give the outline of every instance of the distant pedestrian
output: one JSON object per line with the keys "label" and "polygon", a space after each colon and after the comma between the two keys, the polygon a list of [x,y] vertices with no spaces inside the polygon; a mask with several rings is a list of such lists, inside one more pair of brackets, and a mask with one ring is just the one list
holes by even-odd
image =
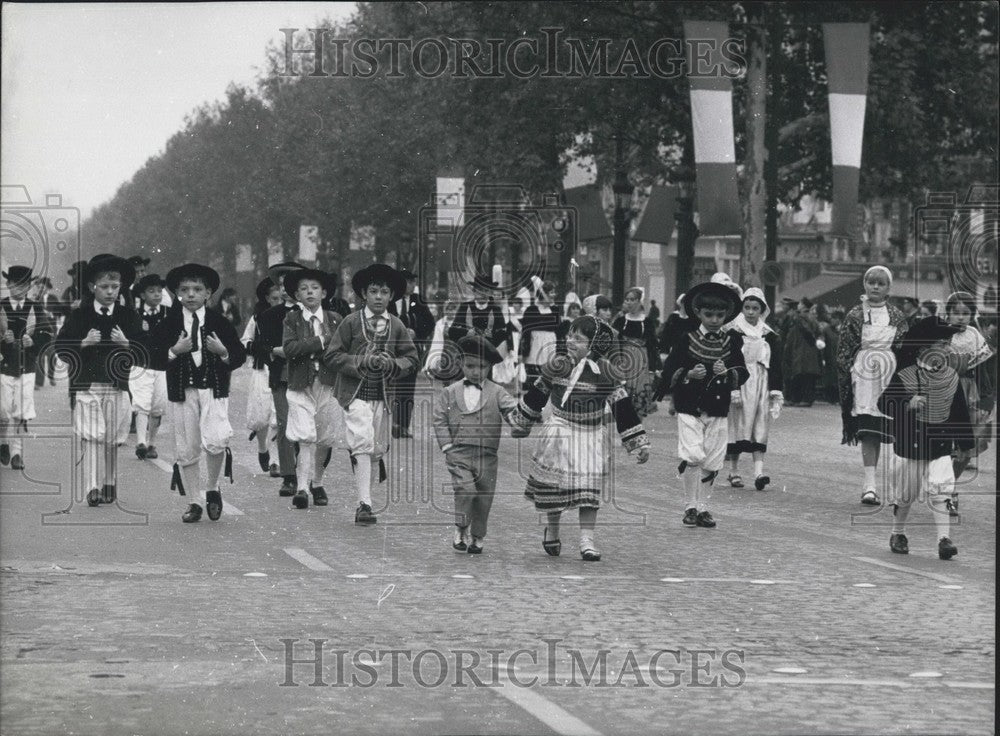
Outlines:
{"label": "distant pedestrian", "polygon": [[552,415],[542,426],[530,469],[525,494],[538,511],[547,513],[547,524],[543,533],[542,547],[552,557],[561,553],[559,531],[561,515],[566,510],[579,509],[580,537],[580,555],[585,562],[601,560],[594,536],[598,509],[609,478],[610,464],[610,434],[605,423],[605,407],[609,405],[624,446],[642,464],[649,459],[649,441],[627,391],[615,377],[616,371],[607,358],[614,341],[613,332],[607,324],[590,315],[575,320],[567,336],[566,349],[567,360],[554,360],[525,394],[512,417],[514,437],[526,437],[534,423],[541,421],[543,408],[551,403]]}
{"label": "distant pedestrian", "polygon": [[132,293],[138,294],[141,301],[138,311],[142,332],[138,340],[142,348],[129,376],[129,389],[132,399],[133,416],[136,427],[136,457],[141,460],[159,458],[156,443],[157,434],[167,407],[166,363],[161,361],[151,338],[159,324],[166,318],[167,309],[162,303],[162,296],[166,282],[157,274],[148,274],[138,281]]}
{"label": "distant pedestrian", "polygon": [[895,349],[899,347],[907,328],[902,311],[887,303],[892,281],[892,274],[885,266],[873,266],[864,274],[863,281],[865,291],[860,304],[851,309],[840,328],[838,350],[838,374],[843,428],[842,444],[861,444],[864,473],[861,503],[865,505],[881,505],[876,482],[876,471],[882,444],[892,442],[891,420],[878,407],[878,400],[896,369]]}
{"label": "distant pedestrian", "polygon": [[531,386],[541,374],[543,368],[557,352],[557,343],[562,319],[561,308],[553,302],[554,283],[543,282],[539,279],[535,289],[533,303],[525,309],[520,321],[521,329],[519,349],[525,370],[525,386]]}
{"label": "distant pedestrian", "polygon": [[620,369],[638,415],[642,418],[654,413],[658,408],[654,397],[653,372],[660,369],[655,326],[644,310],[642,289],[633,287],[627,290],[624,297],[623,313],[613,321],[612,326],[617,333],[620,351],[615,358],[620,364]]}
{"label": "distant pedestrian", "polygon": [[438,392],[435,400],[433,416],[434,431],[450,472],[454,489],[455,519],[455,535],[452,543],[453,549],[474,554],[482,554],[497,478],[497,451],[504,422],[518,406],[517,399],[489,378],[492,367],[502,361],[499,351],[481,336],[468,336],[461,339],[463,379]]}
{"label": "distant pedestrian", "polygon": [[937,533],[939,559],[948,560],[959,552],[950,538],[949,502],[955,486],[952,457],[965,458],[975,443],[968,410],[956,371],[948,365],[951,338],[961,329],[933,315],[917,322],[902,341],[899,352],[899,367],[878,399],[878,407],[891,419],[894,455],[891,500],[894,509],[890,548],[893,553],[907,554],[909,550],[904,524],[914,500],[926,498],[931,509]]}
{"label": "distant pedestrian", "polygon": [[816,384],[821,372],[820,361],[817,343],[821,333],[818,321],[812,313],[813,303],[806,297],[799,301],[796,311],[790,313],[787,319],[783,339],[783,364],[782,368],[785,380],[787,405],[795,407],[809,407],[814,403]]}
{"label": "distant pedestrian", "polygon": [[236,330],[241,324],[241,315],[238,303],[238,295],[236,290],[232,287],[228,287],[223,290],[215,307],[215,308]]}
{"label": "distant pedestrian", "polygon": [[257,441],[258,464],[262,472],[268,473],[270,477],[281,477],[277,463],[272,461],[272,448],[277,456],[276,440],[277,434],[277,421],[273,395],[269,385],[269,373],[270,351],[262,337],[258,321],[262,312],[283,302],[283,288],[270,277],[265,277],[255,288],[256,303],[240,339],[252,362],[250,379],[247,391],[246,426],[250,433],[249,439]]}
{"label": "distant pedestrian", "polygon": [[722,283],[703,282],[686,292],[683,304],[685,312],[694,316],[699,322],[698,327],[684,334],[671,351],[664,366],[657,397],[668,397],[668,413],[678,417],[678,471],[683,479],[687,502],[682,522],[685,526],[716,527],[716,522],[708,509],[713,484],[723,465],[728,442],[728,418],[732,393],[745,383],[749,377],[743,353],[743,338],[740,332],[723,330],[724,326],[736,318],[742,308],[740,294]]}

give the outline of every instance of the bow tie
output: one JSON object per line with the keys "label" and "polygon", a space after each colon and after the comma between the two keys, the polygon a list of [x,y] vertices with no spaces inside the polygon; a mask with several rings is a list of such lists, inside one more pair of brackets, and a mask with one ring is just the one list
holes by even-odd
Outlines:
{"label": "bow tie", "polygon": [[463,380],[463,385],[467,386],[471,386],[476,388],[482,391],[482,385],[468,379]]}

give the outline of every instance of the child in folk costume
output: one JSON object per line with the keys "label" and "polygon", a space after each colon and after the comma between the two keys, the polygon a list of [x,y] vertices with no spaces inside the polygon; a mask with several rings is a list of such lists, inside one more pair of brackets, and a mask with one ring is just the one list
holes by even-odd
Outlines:
{"label": "child in folk costume", "polygon": [[974,446],[973,430],[958,373],[949,364],[951,358],[950,341],[960,329],[935,315],[920,320],[908,331],[899,350],[899,367],[878,399],[878,406],[892,420],[894,459],[891,500],[894,506],[893,526],[890,541],[891,552],[908,554],[908,541],[905,535],[905,522],[913,501],[926,499],[932,511],[937,533],[939,559],[948,560],[959,551],[950,538],[950,521],[947,503],[954,489],[955,480],[952,463],[953,452],[963,459]]}
{"label": "child in folk costume", "polygon": [[[67,317],[56,340],[56,355],[69,366],[71,403],[73,407],[74,434],[82,441],[85,481],[89,489],[86,499],[89,506],[114,503],[117,499],[117,450],[127,439],[131,410],[128,389],[128,372],[121,369],[132,364],[137,352],[144,350],[140,341],[143,334],[138,315],[130,305],[123,305],[120,300],[123,293],[127,294],[134,275],[133,267],[125,260],[109,254],[99,254],[88,263],[82,278],[84,286],[91,293]],[[103,484],[99,484],[98,466],[103,455],[104,462]]]}
{"label": "child in folk costume", "polygon": [[722,467],[728,441],[728,417],[732,393],[747,381],[748,373],[743,356],[743,333],[722,329],[741,312],[741,298],[735,290],[723,283],[703,282],[684,293],[684,311],[699,320],[699,327],[684,334],[676,341],[665,363],[657,395],[669,397],[668,414],[678,415],[678,441],[679,469],[687,495],[687,504],[683,520],[683,525],[711,528],[717,525],[708,508],[712,484]]}
{"label": "child in folk costume", "polygon": [[744,358],[749,377],[739,389],[732,392],[728,423],[728,441],[726,458],[731,464],[728,480],[733,488],[742,488],[743,482],[737,471],[739,453],[752,453],[754,468],[754,487],[762,492],[770,482],[770,477],[764,474],[763,465],[771,422],[779,416],[783,399],[781,390],[782,382],[781,368],[782,354],[777,334],[765,323],[770,310],[762,289],[752,287],[743,292],[742,310],[727,328],[742,334]]}
{"label": "child in folk costume", "polygon": [[167,309],[162,303],[163,289],[167,283],[157,274],[148,274],[141,278],[132,291],[140,300],[137,311],[142,329],[139,342],[142,347],[136,364],[132,368],[129,378],[129,391],[132,397],[132,405],[136,428],[136,457],[141,460],[158,458],[155,442],[160,425],[167,408],[166,364],[154,359],[155,352],[150,339],[158,324],[166,317]]}
{"label": "child in folk costume", "polygon": [[[959,291],[949,296],[945,306],[945,317],[949,323],[961,329],[951,338],[951,348],[960,386],[972,419],[975,445],[970,452],[954,457],[953,470],[957,482],[972,458],[987,450],[992,432],[990,417],[996,404],[996,357],[975,323],[978,308],[973,294]],[[958,495],[957,490],[949,500],[949,512],[955,517],[958,513]]]}
{"label": "child in folk costume", "polygon": [[282,477],[278,465],[271,462],[271,451],[275,445],[277,430],[277,423],[273,396],[269,384],[269,371],[270,351],[262,337],[258,321],[260,315],[268,309],[283,303],[282,287],[269,277],[265,277],[257,286],[255,290],[257,301],[240,339],[252,361],[252,371],[247,393],[246,426],[250,433],[250,440],[257,439],[259,467],[271,477]]}
{"label": "child in folk costume", "polygon": [[[175,294],[180,307],[170,310],[153,335],[152,342],[158,358],[167,364],[167,386],[174,430],[175,458],[171,488],[183,495],[191,493],[190,502],[181,519],[184,523],[195,523],[201,520],[203,501],[209,518],[214,521],[220,518],[224,506],[219,482],[225,462],[225,475],[232,481],[232,458],[229,442],[232,435],[228,403],[232,371],[244,364],[246,353],[232,324],[216,311],[207,307],[208,301],[221,285],[218,273],[209,267],[194,262],[171,269],[166,278],[167,287]],[[203,499],[199,480],[199,464],[203,451],[206,456],[207,484]]]}
{"label": "child in folk costume", "polygon": [[656,346],[655,323],[646,315],[643,305],[643,291],[637,287],[625,291],[623,313],[611,323],[617,333],[625,372],[626,384],[639,417],[645,417],[657,410],[652,379],[652,371],[659,369],[658,360],[659,356]]}
{"label": "child in folk costume", "polygon": [[399,272],[386,264],[376,263],[359,271],[352,277],[352,285],[358,297],[364,300],[364,308],[348,315],[340,324],[323,354],[323,362],[337,373],[334,393],[345,413],[346,439],[354,468],[359,503],[354,523],[365,525],[376,523],[377,518],[372,508],[372,488],[387,477],[383,457],[388,449],[391,419],[386,405],[388,380],[417,369],[419,360],[416,347],[402,322],[386,311],[389,302],[400,299],[406,288],[405,280]]}
{"label": "child in folk costume", "polygon": [[500,307],[493,298],[494,294],[499,288],[499,283],[486,276],[479,274],[469,283],[473,291],[473,300],[460,304],[454,320],[446,335],[455,342],[467,335],[480,334],[499,349],[508,339],[509,329]]}
{"label": "child in folk costume", "polygon": [[332,277],[323,271],[309,268],[290,272],[284,276],[284,288],[300,305],[300,310],[286,315],[283,330],[283,345],[288,374],[287,398],[288,402],[287,438],[298,446],[296,471],[297,489],[291,501],[296,509],[308,508],[310,492],[315,506],[327,506],[328,498],[322,483],[325,470],[332,448],[344,435],[344,413],[334,394],[335,375],[331,367],[322,361],[323,350],[328,346],[342,319],[338,313],[322,309],[322,302],[335,287]]}
{"label": "child in folk costume", "polygon": [[22,434],[27,433],[27,422],[36,418],[34,403],[34,383],[38,351],[36,344],[47,344],[51,339],[51,333],[45,334],[47,322],[41,305],[27,296],[33,285],[31,268],[14,265],[2,274],[8,284],[9,296],[0,301],[0,306],[7,325],[0,336],[0,350],[3,360],[0,370],[0,463],[18,471],[24,468]]}
{"label": "child in folk costume", "polygon": [[434,430],[453,481],[455,498],[456,526],[453,549],[479,555],[483,550],[483,542],[487,532],[487,523],[494,496],[497,476],[497,452],[504,419],[509,418],[517,406],[517,399],[488,377],[493,367],[503,359],[495,347],[480,336],[466,336],[458,342],[463,354],[463,381],[455,383],[439,392],[435,398],[433,418]]}
{"label": "child in folk costume", "polygon": [[535,290],[533,303],[525,309],[520,321],[520,331],[519,350],[525,370],[525,383],[528,387],[535,382],[541,374],[544,367],[556,352],[557,342],[557,335],[562,317],[559,306],[551,303],[555,285],[550,282],[543,282],[537,275],[533,284]]}
{"label": "child in folk costume", "polygon": [[618,432],[626,449],[642,464],[649,459],[649,441],[629,395],[608,358],[615,337],[610,326],[590,315],[575,319],[566,338],[566,353],[554,358],[520,401],[511,419],[513,437],[527,437],[532,424],[541,420],[543,408],[549,403],[553,413],[543,426],[533,458],[525,494],[547,518],[542,545],[548,555],[559,556],[561,549],[559,530],[561,514],[568,509],[579,508],[580,528],[580,554],[584,561],[599,561],[602,557],[595,544],[594,533],[600,500],[608,482],[611,459],[610,429],[605,421],[605,407],[610,406]]}
{"label": "child in folk costume", "polygon": [[843,429],[842,444],[861,444],[864,473],[864,486],[860,503],[867,505],[880,505],[876,480],[876,470],[882,444],[892,442],[891,420],[877,408],[878,399],[896,369],[894,349],[898,347],[907,329],[907,323],[901,311],[887,302],[892,280],[891,272],[885,266],[872,266],[864,275],[863,282],[865,291],[860,304],[850,310],[840,328],[838,351],[838,375]]}

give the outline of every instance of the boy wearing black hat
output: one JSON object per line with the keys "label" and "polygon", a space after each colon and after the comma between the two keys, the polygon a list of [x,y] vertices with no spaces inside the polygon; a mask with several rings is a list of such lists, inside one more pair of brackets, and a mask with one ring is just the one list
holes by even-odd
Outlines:
{"label": "boy wearing black hat", "polygon": [[[127,438],[131,408],[128,393],[127,373],[115,367],[134,364],[136,354],[141,351],[139,340],[141,329],[137,315],[119,302],[122,292],[127,292],[134,275],[131,264],[116,256],[102,253],[89,261],[82,280],[90,294],[68,316],[56,339],[56,355],[70,366],[70,389],[75,434],[80,438],[84,449],[84,471],[88,486],[87,504],[91,506],[116,502],[117,449]],[[102,453],[105,463],[103,484],[98,486],[98,466]]]}
{"label": "boy wearing black hat", "polygon": [[0,302],[7,326],[0,338],[0,349],[3,359],[0,369],[0,462],[16,470],[24,469],[22,433],[27,433],[27,422],[36,417],[34,406],[34,383],[37,354],[36,344],[46,344],[52,337],[41,304],[27,297],[32,285],[32,269],[22,266],[11,266],[8,271],[2,273],[10,294]]}
{"label": "boy wearing black hat", "polygon": [[712,483],[722,468],[728,441],[727,423],[732,391],[737,389],[750,377],[745,365],[742,335],[722,328],[739,314],[742,306],[740,296],[731,288],[721,283],[703,282],[685,293],[682,304],[684,311],[698,320],[698,327],[681,335],[673,346],[664,367],[656,398],[668,398],[668,413],[678,415],[678,454],[680,458],[679,472],[682,476],[688,500],[683,525],[711,528],[717,525],[708,509]]}
{"label": "boy wearing black hat", "polygon": [[323,271],[307,268],[286,273],[283,281],[285,291],[296,299],[301,309],[287,313],[284,323],[282,345],[287,363],[287,396],[288,408],[286,435],[288,440],[299,445],[296,467],[297,490],[291,501],[296,509],[308,508],[310,492],[315,506],[327,506],[328,500],[322,481],[330,449],[343,434],[343,412],[334,395],[335,373],[320,359],[342,319],[335,312],[323,309],[322,304],[332,286],[332,278]]}
{"label": "boy wearing black hat", "polygon": [[288,411],[287,392],[287,369],[283,346],[283,329],[284,321],[289,312],[296,311],[300,308],[291,295],[284,291],[283,281],[286,274],[305,268],[300,264],[290,261],[270,265],[268,271],[269,277],[282,288],[283,302],[262,312],[257,319],[262,349],[269,356],[268,365],[269,370],[268,379],[274,403],[277,428],[276,437],[279,471],[283,479],[278,496],[287,497],[293,496],[297,490],[296,469],[296,457],[293,445],[286,437]]}
{"label": "boy wearing black hat", "polygon": [[898,368],[878,400],[878,409],[892,419],[893,448],[896,462],[892,475],[893,528],[890,538],[890,548],[893,553],[908,554],[908,541],[905,535],[905,522],[914,499],[926,497],[933,514],[937,533],[939,559],[948,560],[959,551],[950,539],[950,519],[948,503],[956,485],[951,453],[956,452],[959,457],[967,456],[975,445],[973,426],[957,372],[949,366],[951,338],[961,329],[936,316],[920,319],[906,334],[898,352]]}
{"label": "boy wearing black hat", "polygon": [[167,406],[166,365],[153,359],[154,349],[150,338],[167,314],[167,308],[162,304],[163,290],[166,283],[158,274],[148,274],[139,279],[133,290],[140,300],[138,310],[142,331],[139,342],[143,348],[129,376],[129,390],[132,398],[136,432],[136,457],[141,460],[158,458],[155,442],[157,433]]}
{"label": "boy wearing black hat", "polygon": [[182,494],[192,491],[191,502],[181,519],[186,523],[198,522],[202,517],[201,493],[199,489],[199,460],[205,451],[208,480],[204,501],[209,518],[214,521],[220,519],[223,505],[219,481],[225,460],[225,473],[232,483],[231,453],[229,443],[232,433],[228,412],[231,371],[244,364],[246,353],[232,324],[214,310],[207,309],[208,300],[220,285],[219,275],[212,269],[201,264],[189,263],[170,270],[166,278],[167,287],[176,295],[181,308],[171,309],[152,334],[153,360],[166,365],[167,393],[172,410],[175,445],[175,459],[171,487]]}
{"label": "boy wearing black hat", "polygon": [[364,308],[348,315],[337,329],[323,355],[323,361],[336,371],[335,396],[345,412],[346,438],[354,467],[359,504],[355,517],[356,524],[375,524],[376,517],[372,509],[371,488],[387,476],[382,458],[389,445],[390,419],[386,405],[387,382],[415,371],[418,366],[417,349],[400,319],[386,312],[389,303],[401,297],[405,290],[405,279],[388,264],[371,264],[354,275],[352,285],[357,295],[364,300]]}
{"label": "boy wearing black hat", "polygon": [[456,527],[452,548],[474,554],[482,553],[487,522],[494,496],[497,474],[497,453],[503,422],[517,407],[518,401],[505,390],[488,378],[493,366],[503,361],[499,351],[482,336],[466,336],[458,342],[463,354],[462,368],[465,380],[454,383],[437,393],[433,415],[434,430],[453,481],[455,499]]}

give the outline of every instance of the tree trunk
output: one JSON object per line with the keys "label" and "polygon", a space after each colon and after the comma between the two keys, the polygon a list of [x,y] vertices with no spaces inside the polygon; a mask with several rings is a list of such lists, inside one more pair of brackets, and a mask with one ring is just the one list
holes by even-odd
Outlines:
{"label": "tree trunk", "polygon": [[748,203],[747,227],[741,254],[740,281],[743,286],[761,287],[761,269],[766,253],[766,225],[767,191],[765,179],[765,170],[768,154],[765,136],[767,110],[766,105],[767,81],[765,12],[763,3],[747,3],[747,18],[748,58],[746,119]]}
{"label": "tree trunk", "polygon": [[696,241],[699,233],[693,217],[694,212],[695,182],[695,167],[693,141],[693,135],[688,134],[685,138],[680,179],[688,184],[687,191],[678,196],[677,227],[677,251],[675,285],[675,292],[678,297],[690,288],[693,275],[695,250]]}

